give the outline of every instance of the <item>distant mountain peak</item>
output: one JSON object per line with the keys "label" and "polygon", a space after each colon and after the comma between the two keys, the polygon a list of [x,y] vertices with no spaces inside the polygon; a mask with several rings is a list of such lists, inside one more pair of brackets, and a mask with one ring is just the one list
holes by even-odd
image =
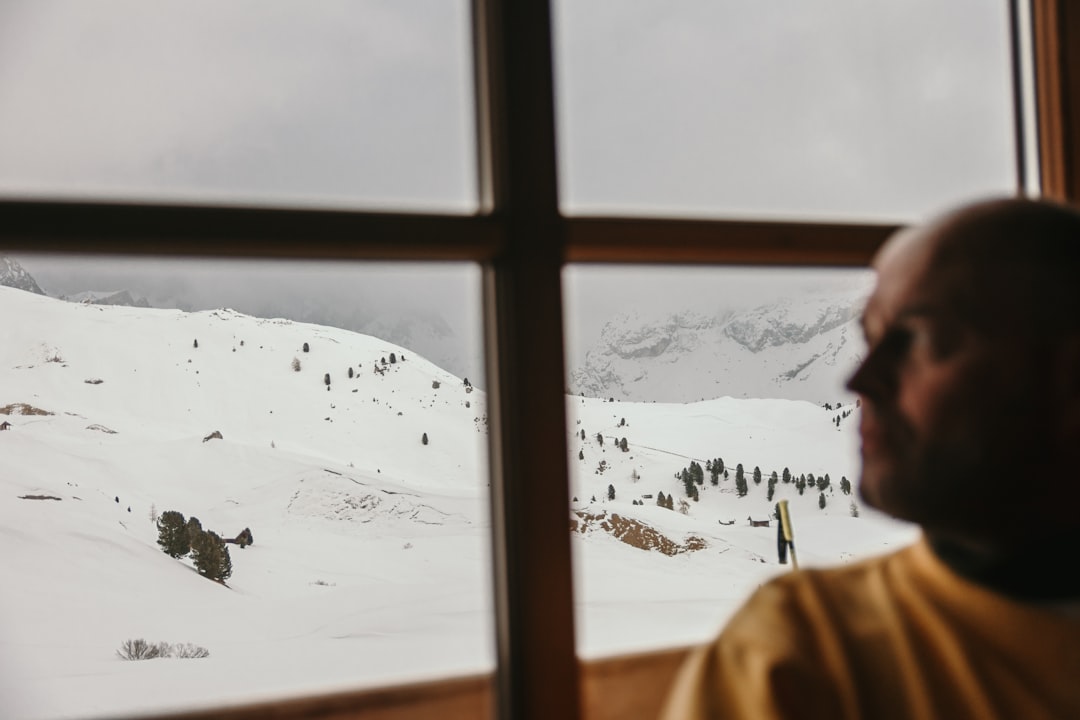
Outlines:
{"label": "distant mountain peak", "polygon": [[861,347],[856,322],[865,291],[864,287],[779,300],[750,309],[708,316],[692,310],[669,313],[631,312],[619,314],[605,325],[596,344],[586,352],[584,362],[571,373],[571,392],[633,401],[690,402],[723,396],[807,400],[822,403],[845,397],[844,381],[857,363]]}
{"label": "distant mountain peak", "polygon": [[149,302],[144,298],[134,296],[127,289],[117,291],[87,291],[60,298],[68,301],[88,304],[122,306],[150,308]]}
{"label": "distant mountain peak", "polygon": [[46,295],[34,279],[17,261],[10,257],[0,255],[0,285],[14,288],[41,295]]}

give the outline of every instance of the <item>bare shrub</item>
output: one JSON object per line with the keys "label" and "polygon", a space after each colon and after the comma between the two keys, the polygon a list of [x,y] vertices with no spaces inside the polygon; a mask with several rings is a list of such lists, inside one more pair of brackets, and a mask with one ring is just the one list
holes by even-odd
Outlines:
{"label": "bare shrub", "polygon": [[165,656],[166,658],[170,648],[167,643],[150,643],[140,637],[139,639],[130,639],[123,642],[117,653],[120,658],[127,660],[137,660],[154,659]]}
{"label": "bare shrub", "polygon": [[125,640],[116,654],[124,660],[139,660],[163,658],[178,658],[182,659],[203,658],[209,657],[209,652],[206,648],[189,643],[171,644],[166,642],[150,643],[142,638]]}
{"label": "bare shrub", "polygon": [[196,659],[209,657],[209,652],[206,648],[189,643],[183,643],[173,646],[171,657],[183,659]]}

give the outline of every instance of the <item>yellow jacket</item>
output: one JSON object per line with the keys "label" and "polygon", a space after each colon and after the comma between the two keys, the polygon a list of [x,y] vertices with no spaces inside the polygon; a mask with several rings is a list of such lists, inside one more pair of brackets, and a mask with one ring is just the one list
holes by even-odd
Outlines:
{"label": "yellow jacket", "polygon": [[941,563],[925,541],[888,556],[837,569],[800,571],[777,578],[758,590],[733,618],[717,640],[693,653],[679,674],[662,717],[666,720],[733,718],[760,720],[771,718],[968,718],[991,719],[1080,718],[1080,623],[1077,614],[1014,601],[967,582]]}

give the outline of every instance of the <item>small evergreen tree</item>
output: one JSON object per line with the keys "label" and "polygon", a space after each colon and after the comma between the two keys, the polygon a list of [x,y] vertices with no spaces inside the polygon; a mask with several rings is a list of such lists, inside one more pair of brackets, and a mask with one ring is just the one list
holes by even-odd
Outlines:
{"label": "small evergreen tree", "polygon": [[352,379],[354,376],[354,371],[352,367],[350,366],[347,373],[348,377],[348,378]]}
{"label": "small evergreen tree", "polygon": [[197,349],[199,347],[197,339],[195,339],[193,345],[194,348]]}
{"label": "small evergreen tree", "polygon": [[604,440],[602,435],[603,434],[598,432],[596,438],[600,446],[603,446],[604,442]]}
{"label": "small evergreen tree", "polygon": [[615,490],[612,484],[609,485],[607,492],[607,496],[608,500],[615,500]]}
{"label": "small evergreen tree", "polygon": [[201,523],[196,517],[192,516],[187,522],[186,527],[186,534],[189,546],[193,546],[196,539],[202,534],[203,530]]}
{"label": "small evergreen tree", "polygon": [[826,475],[818,478],[817,479],[816,485],[819,491],[824,491],[829,487],[830,483],[830,479],[827,473]]}
{"label": "small evergreen tree", "polygon": [[309,353],[309,344],[306,342],[304,342],[302,347],[302,351],[305,353]]}
{"label": "small evergreen tree", "polygon": [[199,574],[216,581],[222,582],[232,575],[232,564],[228,549],[222,539],[215,532],[209,531],[200,533],[192,546],[192,560]]}
{"label": "small evergreen tree", "polygon": [[737,466],[735,479],[737,494],[740,498],[747,494],[748,490],[747,484],[741,464]]}
{"label": "small evergreen tree", "polygon": [[666,498],[665,505],[666,509],[670,510],[674,510],[674,502],[673,495],[669,494]]}
{"label": "small evergreen tree", "polygon": [[301,363],[297,357],[292,358],[291,366],[293,371],[298,372],[301,370]]}
{"label": "small evergreen tree", "polygon": [[621,451],[626,452],[628,451],[628,445],[627,440],[624,436],[619,443],[619,447]]}
{"label": "small evergreen tree", "polygon": [[847,480],[846,476],[842,476],[840,483],[840,488],[842,492],[846,495],[850,495],[852,488],[850,481]]}
{"label": "small evergreen tree", "polygon": [[586,434],[584,429],[581,429],[580,433],[580,437],[583,442],[586,438]]}
{"label": "small evergreen tree", "polygon": [[426,444],[427,446],[429,441],[427,433],[425,431],[422,436],[422,444],[426,446]]}
{"label": "small evergreen tree", "polygon": [[677,479],[681,482],[684,488],[684,493],[689,494],[692,485],[692,481],[686,468],[684,468],[676,474]]}
{"label": "small evergreen tree", "polygon": [[584,460],[584,457],[583,450],[579,450],[578,458],[580,462]]}
{"label": "small evergreen tree", "polygon": [[174,558],[179,558],[187,554],[190,549],[190,545],[186,528],[186,522],[183,515],[177,511],[170,510],[162,513],[156,524],[159,532],[159,536],[157,542],[164,552]]}
{"label": "small evergreen tree", "polygon": [[331,374],[327,373],[324,376],[324,384],[329,387],[331,384],[331,380],[330,375]]}
{"label": "small evergreen tree", "polygon": [[782,474],[782,482],[786,484],[791,482],[791,474],[788,467],[784,467]]}
{"label": "small evergreen tree", "polygon": [[850,501],[849,510],[851,517],[859,517],[859,512],[858,507],[854,500]]}
{"label": "small evergreen tree", "polygon": [[823,510],[826,506],[826,499],[825,495],[822,491],[819,495],[818,507]]}
{"label": "small evergreen tree", "polygon": [[656,504],[661,507],[666,507],[666,501],[664,493],[661,491],[658,495]]}
{"label": "small evergreen tree", "polygon": [[391,364],[395,364],[397,363],[397,359],[396,354],[392,352],[389,356],[389,360]]}
{"label": "small evergreen tree", "polygon": [[762,478],[762,474],[759,466],[755,466],[753,473],[753,480],[755,484],[759,485]]}

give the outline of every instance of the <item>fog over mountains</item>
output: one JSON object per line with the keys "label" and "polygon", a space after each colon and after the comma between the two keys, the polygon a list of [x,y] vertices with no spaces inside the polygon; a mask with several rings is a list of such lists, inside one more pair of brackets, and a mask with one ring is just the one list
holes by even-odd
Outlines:
{"label": "fog over mountains", "polygon": [[867,289],[853,288],[797,298],[785,298],[747,310],[708,315],[688,310],[659,316],[640,312],[622,313],[607,323],[580,365],[571,372],[570,390],[585,396],[660,402],[692,402],[716,397],[800,399],[821,404],[853,399],[843,383],[857,365],[863,345],[857,321]]}
{"label": "fog over mountains", "polygon": [[[688,402],[717,397],[803,399],[822,404],[851,398],[842,385],[858,361],[862,345],[856,317],[871,286],[868,274],[821,279],[809,273],[764,278],[759,271],[713,269],[708,273],[572,273],[567,276],[567,387],[571,394],[647,402]],[[32,257],[48,294],[68,300],[92,303],[197,310],[229,307],[257,317],[278,317],[361,332],[414,351],[480,387],[485,387],[479,328],[479,300],[471,270],[442,266],[421,273],[367,266],[254,263],[185,264],[83,259],[68,261]],[[14,258],[4,258],[0,284],[43,292],[31,275]]]}

